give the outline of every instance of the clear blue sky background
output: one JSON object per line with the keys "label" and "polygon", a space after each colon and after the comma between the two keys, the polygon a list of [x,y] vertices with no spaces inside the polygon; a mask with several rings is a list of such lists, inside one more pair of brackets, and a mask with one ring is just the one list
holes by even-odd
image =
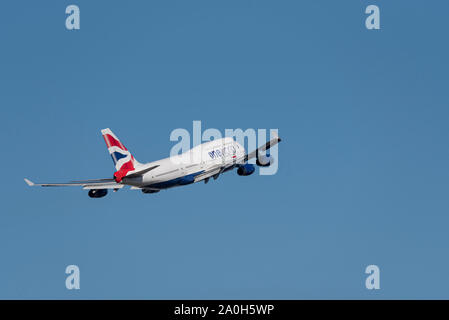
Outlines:
{"label": "clear blue sky background", "polygon": [[[9,1],[0,4],[0,131],[2,138],[0,240],[0,298],[292,298],[449,298],[449,174],[448,1],[268,1],[264,0],[200,1]],[[234,171],[207,185],[202,183],[149,195],[125,189],[101,199],[91,199],[79,188],[44,189],[27,187],[22,178],[27,177],[38,182],[110,177],[114,169],[99,130],[109,126],[141,162],[167,157],[173,144],[168,138],[174,128],[192,129],[192,120],[201,120],[204,128],[278,128],[283,141],[279,148],[279,172],[274,176],[239,177]],[[372,292],[364,288],[366,265],[377,264],[381,270],[381,290]],[[365,7],[376,3],[381,9],[381,31],[368,31],[365,27]],[[81,8],[81,31],[65,30],[65,7],[73,3]],[[65,289],[65,266],[75,264],[81,268],[81,291]]]}

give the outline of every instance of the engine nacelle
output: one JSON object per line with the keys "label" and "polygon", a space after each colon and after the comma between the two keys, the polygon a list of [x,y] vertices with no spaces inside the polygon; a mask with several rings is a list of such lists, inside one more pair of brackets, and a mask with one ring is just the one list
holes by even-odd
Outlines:
{"label": "engine nacelle", "polygon": [[94,198],[99,198],[103,197],[107,195],[108,191],[107,189],[90,189],[88,193],[89,197]]}
{"label": "engine nacelle", "polygon": [[255,166],[252,164],[245,164],[238,167],[237,174],[240,176],[248,176],[255,172]]}
{"label": "engine nacelle", "polygon": [[257,157],[256,164],[259,166],[263,167],[267,167],[271,165],[274,161],[274,158],[270,155],[261,155]]}

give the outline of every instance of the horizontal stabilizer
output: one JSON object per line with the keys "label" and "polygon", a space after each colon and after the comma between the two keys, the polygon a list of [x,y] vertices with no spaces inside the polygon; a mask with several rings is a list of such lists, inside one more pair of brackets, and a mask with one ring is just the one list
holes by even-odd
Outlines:
{"label": "horizontal stabilizer", "polygon": [[131,174],[126,175],[125,178],[134,178],[142,175],[158,167],[159,167],[159,165],[155,165],[148,168],[138,170],[138,171],[131,172]]}

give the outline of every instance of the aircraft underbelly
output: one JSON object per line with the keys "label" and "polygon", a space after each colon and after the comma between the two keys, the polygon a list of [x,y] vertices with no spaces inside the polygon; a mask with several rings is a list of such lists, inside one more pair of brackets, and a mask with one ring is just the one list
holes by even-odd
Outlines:
{"label": "aircraft underbelly", "polygon": [[174,187],[179,186],[187,185],[195,182],[195,177],[200,174],[204,172],[202,171],[186,175],[172,179],[151,184],[146,187],[160,189],[166,189]]}

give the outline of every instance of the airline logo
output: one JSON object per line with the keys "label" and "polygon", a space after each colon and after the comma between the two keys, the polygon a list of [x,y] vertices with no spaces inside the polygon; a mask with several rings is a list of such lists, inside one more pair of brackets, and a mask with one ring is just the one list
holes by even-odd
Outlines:
{"label": "airline logo", "polygon": [[127,173],[131,171],[135,170],[134,164],[135,160],[131,154],[115,135],[114,135],[110,129],[103,129],[102,134],[114,163],[117,171],[114,173],[115,181],[120,182]]}
{"label": "airline logo", "polygon": [[235,152],[236,154],[236,148],[232,145],[225,146],[225,147],[221,149],[216,149],[209,152],[208,153],[211,159],[222,158],[232,155],[232,158],[236,158]]}

